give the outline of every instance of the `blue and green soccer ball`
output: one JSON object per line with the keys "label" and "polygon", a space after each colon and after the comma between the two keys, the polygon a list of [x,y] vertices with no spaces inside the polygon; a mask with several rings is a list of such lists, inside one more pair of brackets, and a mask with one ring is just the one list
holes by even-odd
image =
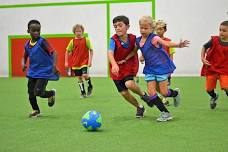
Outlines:
{"label": "blue and green soccer ball", "polygon": [[82,118],[81,122],[84,127],[88,130],[91,131],[95,131],[101,127],[102,123],[102,118],[100,113],[94,110],[89,110],[91,111],[86,112]]}

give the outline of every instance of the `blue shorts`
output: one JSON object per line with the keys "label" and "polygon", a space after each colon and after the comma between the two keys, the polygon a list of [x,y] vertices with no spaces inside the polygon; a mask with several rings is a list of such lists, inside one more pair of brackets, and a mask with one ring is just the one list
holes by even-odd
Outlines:
{"label": "blue shorts", "polygon": [[159,82],[167,80],[169,76],[169,74],[160,75],[150,74],[146,74],[145,77],[145,81],[149,82],[150,81],[155,81]]}

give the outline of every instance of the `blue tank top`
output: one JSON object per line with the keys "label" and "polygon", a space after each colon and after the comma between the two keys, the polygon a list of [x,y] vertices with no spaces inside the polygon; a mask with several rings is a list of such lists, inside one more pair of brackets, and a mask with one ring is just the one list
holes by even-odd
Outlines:
{"label": "blue tank top", "polygon": [[27,42],[25,46],[25,50],[28,55],[29,59],[29,68],[27,73],[27,77],[36,78],[42,78],[50,80],[58,80],[60,75],[53,73],[53,57],[52,53],[51,55],[46,51],[42,48],[42,44],[44,40],[42,37],[40,37],[36,44],[33,47],[29,46],[29,41]]}
{"label": "blue tank top", "polygon": [[138,37],[136,40],[136,44],[137,46],[141,51],[144,57],[145,61],[145,65],[143,71],[144,74],[154,74],[159,75],[168,74],[172,73],[175,69],[176,68],[173,62],[169,57],[165,50],[163,49],[161,45],[158,48],[154,46],[151,42],[152,39],[156,36],[158,36],[152,33],[148,36],[148,37],[146,41],[142,47],[141,48],[139,44],[142,37]]}

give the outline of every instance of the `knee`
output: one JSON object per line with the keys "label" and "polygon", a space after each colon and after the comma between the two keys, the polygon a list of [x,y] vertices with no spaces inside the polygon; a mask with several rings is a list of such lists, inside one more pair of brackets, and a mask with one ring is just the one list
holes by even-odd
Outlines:
{"label": "knee", "polygon": [[126,91],[121,91],[120,93],[122,96],[126,97],[130,94],[129,93],[126,89]]}
{"label": "knee", "polygon": [[44,95],[44,91],[43,91],[39,89],[35,89],[34,94],[36,96],[43,96]]}
{"label": "knee", "polygon": [[125,86],[128,88],[132,88],[134,84],[133,85],[133,81],[127,81],[126,83],[125,81]]}

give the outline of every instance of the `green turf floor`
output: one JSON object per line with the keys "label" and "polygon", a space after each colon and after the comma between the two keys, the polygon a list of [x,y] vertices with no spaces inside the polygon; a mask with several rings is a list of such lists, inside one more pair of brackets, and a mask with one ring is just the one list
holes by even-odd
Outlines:
{"label": "green turf floor", "polygon": [[[155,122],[159,114],[158,109],[146,107],[145,117],[141,119],[135,119],[136,110],[124,100],[118,93],[112,81],[107,78],[91,78],[94,85],[94,93],[92,97],[85,99],[80,99],[78,86],[74,78],[62,78],[57,82],[49,82],[47,89],[56,88],[57,90],[56,105],[50,109],[47,105],[47,101],[39,98],[38,99],[42,114],[40,118],[28,118],[28,114],[31,110],[27,96],[27,80],[24,78],[0,78],[0,152],[226,152],[228,149],[228,98],[223,91],[218,91],[219,95],[218,107],[214,110],[209,109],[209,98],[204,90],[204,79],[197,77],[188,78],[176,77],[172,79],[172,86],[181,88],[182,101],[181,106],[177,108],[170,106],[168,108],[174,116],[174,120],[163,123]],[[101,114],[103,119],[103,123],[100,131],[94,132],[89,132],[84,129],[80,123],[82,115],[90,109],[98,110]],[[140,78],[140,86],[146,91],[146,86],[143,80]],[[136,96],[139,101],[146,106],[140,99]]]}

